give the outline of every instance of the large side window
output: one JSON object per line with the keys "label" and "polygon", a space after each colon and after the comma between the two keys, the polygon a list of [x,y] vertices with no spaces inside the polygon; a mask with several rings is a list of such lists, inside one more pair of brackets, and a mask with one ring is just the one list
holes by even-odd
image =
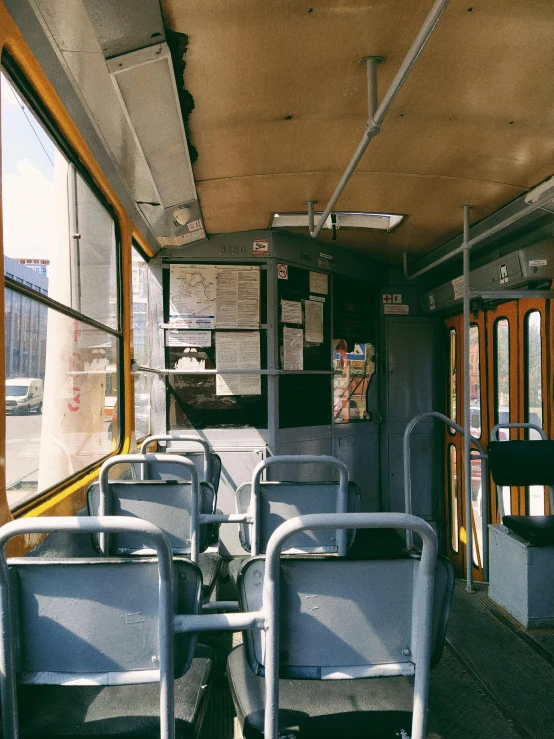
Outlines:
{"label": "large side window", "polygon": [[[542,331],[540,310],[532,310],[525,317],[525,421],[532,423],[542,428],[543,424],[542,385]],[[530,515],[544,515],[544,486],[530,486],[528,490],[527,509]],[[528,430],[528,439],[540,439],[540,434],[534,430]]]}
{"label": "large side window", "polygon": [[[139,252],[133,246],[132,253],[132,298],[133,320],[133,349],[135,362],[140,366],[150,366],[149,326],[148,321],[149,310],[148,305],[148,265]],[[150,420],[152,373],[138,372],[134,376],[135,424],[135,432],[137,439],[144,438],[150,434]]]}
{"label": "large side window", "polygon": [[2,203],[5,285],[6,405],[6,456],[8,500],[11,508],[18,507],[110,453],[119,433],[108,414],[110,400],[119,394],[119,359],[121,340],[118,287],[118,253],[115,220],[92,184],[74,163],[71,152],[37,104],[26,83],[6,58],[1,75]]}

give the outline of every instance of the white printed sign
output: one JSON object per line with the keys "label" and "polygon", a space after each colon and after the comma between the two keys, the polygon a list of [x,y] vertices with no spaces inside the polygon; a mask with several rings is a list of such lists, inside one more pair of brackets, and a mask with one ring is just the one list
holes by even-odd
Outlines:
{"label": "white printed sign", "polygon": [[385,305],[383,311],[384,309],[384,314],[389,315],[405,315],[409,314],[409,306],[405,304],[400,305],[394,304],[389,305]]}
{"label": "white printed sign", "polygon": [[165,336],[165,343],[167,347],[199,347],[203,348],[211,346],[211,331],[185,331],[176,329],[178,330],[167,330]]}

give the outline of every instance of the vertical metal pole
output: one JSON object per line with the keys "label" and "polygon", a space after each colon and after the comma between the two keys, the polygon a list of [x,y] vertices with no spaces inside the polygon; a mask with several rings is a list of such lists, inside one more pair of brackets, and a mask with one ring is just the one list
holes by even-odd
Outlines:
{"label": "vertical metal pole", "polygon": [[466,552],[466,588],[468,592],[473,592],[472,572],[473,560],[471,481],[470,421],[471,414],[470,405],[470,358],[469,353],[470,331],[470,258],[469,235],[469,211],[471,206],[465,204],[464,209],[463,238],[463,275],[464,283],[463,306],[463,332],[464,386],[464,446],[465,506]]}
{"label": "vertical metal pole", "polygon": [[378,56],[369,56],[361,59],[361,63],[367,65],[367,79],[368,101],[368,122],[372,122],[378,107],[378,93],[377,70],[377,64],[384,62],[384,57]]}
{"label": "vertical metal pole", "polygon": [[313,232],[315,223],[314,205],[319,201],[316,200],[307,201],[308,210],[309,228],[310,234]]}

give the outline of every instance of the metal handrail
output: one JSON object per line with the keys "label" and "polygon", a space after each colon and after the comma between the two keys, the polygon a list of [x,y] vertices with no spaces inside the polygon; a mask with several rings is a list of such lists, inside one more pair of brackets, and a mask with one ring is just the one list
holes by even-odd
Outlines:
{"label": "metal handrail", "polygon": [[[465,429],[444,414],[434,411],[429,411],[417,415],[409,421],[404,432],[403,445],[404,484],[405,502],[405,513],[412,514],[411,477],[411,454],[410,443],[412,430],[420,421],[426,418],[434,418],[441,421],[461,435],[465,437]],[[488,500],[489,494],[487,464],[488,457],[481,442],[475,437],[470,434],[470,443],[473,443],[479,454],[471,459],[481,459],[481,487],[482,491],[481,506],[483,553],[483,580],[488,581],[489,560],[488,541]],[[409,550],[413,549],[413,533],[406,531],[406,543]],[[472,578],[467,583],[467,588],[470,592],[472,588]],[[469,538],[472,527],[466,533],[466,537]]]}
{"label": "metal handrail", "polygon": [[366,150],[371,140],[380,133],[380,127],[389,109],[430,37],[448,4],[450,0],[436,0],[413,43],[398,70],[386,94],[375,112],[371,115],[374,103],[377,99],[375,71],[375,64],[368,64],[368,99],[369,116],[363,136],[326,207],[317,223],[314,223],[313,201],[309,201],[308,206],[310,235],[314,238],[318,236],[324,224]]}

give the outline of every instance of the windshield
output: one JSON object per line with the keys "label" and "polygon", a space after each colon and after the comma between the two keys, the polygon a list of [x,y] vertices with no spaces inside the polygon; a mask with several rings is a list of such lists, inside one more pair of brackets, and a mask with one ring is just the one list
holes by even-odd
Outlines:
{"label": "windshield", "polygon": [[6,395],[12,397],[21,397],[26,395],[28,390],[28,386],[6,386]]}

